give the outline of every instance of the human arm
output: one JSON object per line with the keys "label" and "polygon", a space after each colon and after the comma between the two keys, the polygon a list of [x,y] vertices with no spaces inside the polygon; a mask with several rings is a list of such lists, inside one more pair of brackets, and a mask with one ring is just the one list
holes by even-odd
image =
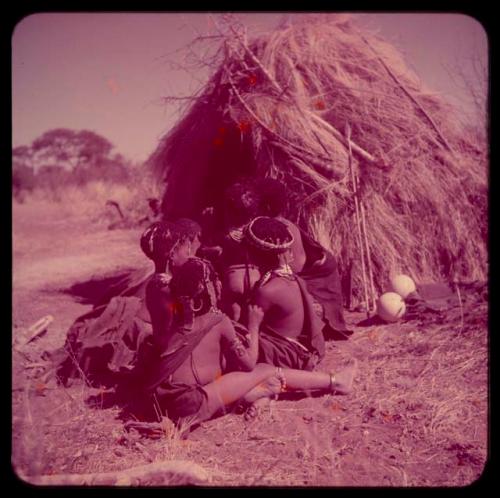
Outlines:
{"label": "human arm", "polygon": [[254,292],[252,298],[252,303],[260,307],[264,312],[264,314],[269,312],[273,306],[275,299],[273,286],[268,283],[264,286],[258,287]]}
{"label": "human arm", "polygon": [[247,371],[252,371],[257,362],[258,354],[258,340],[259,328],[264,314],[262,309],[258,306],[254,305],[250,305],[248,309],[248,334],[246,338],[247,347],[245,346],[240,336],[239,336],[230,320],[228,320],[223,329],[222,336],[224,343],[224,349],[226,353],[231,359],[236,368]]}

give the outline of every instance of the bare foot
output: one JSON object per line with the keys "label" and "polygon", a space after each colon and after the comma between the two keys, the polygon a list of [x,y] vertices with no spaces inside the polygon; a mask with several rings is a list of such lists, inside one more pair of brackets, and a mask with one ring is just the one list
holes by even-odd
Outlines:
{"label": "bare foot", "polygon": [[357,367],[358,365],[357,360],[353,360],[351,364],[347,367],[332,376],[331,389],[332,393],[339,394],[347,394],[351,392],[354,378],[357,371]]}
{"label": "bare foot", "polygon": [[264,406],[268,406],[270,402],[270,397],[264,397],[266,398],[261,398],[255,401],[248,406],[244,414],[244,420],[249,421],[254,420],[259,414],[261,410]]}

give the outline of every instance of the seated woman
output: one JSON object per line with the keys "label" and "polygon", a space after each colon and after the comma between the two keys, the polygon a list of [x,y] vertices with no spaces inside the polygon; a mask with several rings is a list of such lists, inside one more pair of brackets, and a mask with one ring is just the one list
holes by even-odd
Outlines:
{"label": "seated woman", "polygon": [[308,370],[312,370],[325,354],[325,346],[321,322],[314,309],[312,299],[300,277],[295,274],[290,265],[291,254],[294,238],[285,224],[277,219],[261,216],[251,221],[245,229],[245,241],[251,261],[258,266],[262,276],[252,291],[252,301],[264,310],[264,317],[260,332],[259,361],[272,364],[277,366]]}
{"label": "seated woman", "polygon": [[337,264],[333,255],[292,222],[284,217],[287,206],[287,195],[286,186],[281,182],[272,178],[266,178],[258,181],[258,187],[261,197],[259,215],[273,217],[285,223],[293,236],[294,242],[291,248],[292,258],[290,265],[294,271],[305,281],[309,292],[321,307],[321,315],[325,324],[324,332],[326,336],[338,339],[346,339],[352,332],[348,328],[343,315],[343,292]]}
{"label": "seated woman", "polygon": [[260,198],[255,187],[255,181],[251,179],[243,179],[229,187],[224,193],[223,206],[224,223],[221,246],[222,250],[219,267],[223,285],[222,308],[231,319],[244,323],[247,319],[244,315],[250,291],[254,284],[261,277],[258,268],[249,261],[245,246],[241,244],[243,237],[243,229],[257,214]]}
{"label": "seated woman", "polygon": [[[355,369],[351,367],[335,375],[321,372],[308,372],[277,368],[267,364],[257,364],[258,330],[264,314],[258,306],[250,305],[248,311],[248,345],[244,346],[237,336],[229,318],[220,311],[217,304],[218,296],[215,273],[206,261],[193,257],[176,271],[170,283],[171,291],[174,299],[172,327],[166,331],[165,348],[154,353],[143,366],[140,389],[150,395],[158,416],[166,414],[179,425],[189,426],[223,413],[235,403],[243,399],[250,403],[262,398],[273,396],[287,390],[316,390],[345,393],[350,391]],[[242,371],[233,371],[223,375],[220,360],[223,352],[227,355],[232,355]]]}
{"label": "seated woman", "polygon": [[166,330],[170,328],[172,302],[169,289],[169,284],[176,269],[182,266],[190,257],[194,256],[201,245],[200,241],[201,229],[197,223],[189,219],[179,219],[176,223],[160,222],[152,224],[143,234],[140,241],[141,248],[147,257],[152,260],[155,266],[155,271],[148,281],[145,292],[145,306],[150,315],[153,332],[153,340],[158,347],[162,348]]}
{"label": "seated woman", "polygon": [[[82,372],[90,382],[96,385],[114,385],[122,380],[122,373],[127,373],[136,362],[138,351],[152,333],[150,314],[145,303],[145,297],[148,287],[152,285],[160,286],[166,295],[168,282],[177,267],[181,265],[190,257],[194,255],[199,247],[200,228],[193,220],[181,219],[174,222],[155,222],[147,228],[141,238],[141,247],[145,253],[155,264],[155,273],[149,274],[139,283],[117,295],[111,296],[108,302],[97,306],[89,312],[77,319],[68,332],[65,344],[62,348],[52,353],[51,358],[56,366],[57,377],[63,384],[68,385],[72,379],[81,377]],[[155,339],[162,336],[153,329],[153,335]],[[169,321],[164,316],[166,327]]]}

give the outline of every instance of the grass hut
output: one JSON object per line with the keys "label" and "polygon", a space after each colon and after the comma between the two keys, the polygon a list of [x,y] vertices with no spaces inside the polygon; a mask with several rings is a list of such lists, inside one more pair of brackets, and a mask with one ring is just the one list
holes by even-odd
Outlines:
{"label": "grass hut", "polygon": [[360,251],[351,168],[359,178],[358,200],[363,203],[369,250],[377,291],[385,291],[391,272],[406,272],[419,282],[448,279],[467,280],[485,279],[487,270],[487,142],[460,126],[455,110],[441,97],[430,92],[409,69],[398,51],[375,34],[361,30],[353,17],[345,15],[307,16],[304,21],[285,25],[269,33],[250,38],[243,27],[234,21],[215,24],[218,34],[209,38],[217,43],[217,50],[207,63],[212,71],[208,82],[189,102],[175,127],[161,141],[149,160],[161,181],[165,182],[163,210],[166,217],[189,216],[196,218],[204,207],[218,204],[223,189],[238,177],[244,175],[270,176],[284,180],[290,192],[289,217],[331,250],[338,259],[342,272],[354,263],[354,287],[361,291]]}

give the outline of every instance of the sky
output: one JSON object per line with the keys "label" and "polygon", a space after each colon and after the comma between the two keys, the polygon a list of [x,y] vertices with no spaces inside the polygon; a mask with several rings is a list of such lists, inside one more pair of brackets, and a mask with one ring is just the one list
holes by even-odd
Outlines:
{"label": "sky", "polygon": [[[13,146],[28,145],[45,131],[55,128],[87,129],[103,135],[115,145],[114,151],[135,162],[144,161],[154,149],[162,135],[174,124],[176,117],[173,107],[165,104],[161,98],[168,96],[186,96],[196,90],[203,75],[174,69],[165,59],[183,64],[183,53],[177,51],[199,34],[206,34],[210,28],[209,16],[204,13],[109,13],[74,13],[68,14],[39,13],[23,18],[15,28],[12,38],[12,116]],[[474,119],[473,109],[468,102],[468,95],[458,82],[454,70],[459,66],[470,81],[475,81],[474,62],[486,67],[488,58],[488,44],[486,32],[475,19],[461,14],[385,13],[355,14],[365,24],[402,50],[409,65],[432,90],[442,94],[461,108],[464,114]],[[295,14],[271,13],[237,14],[251,31],[273,29],[284,16],[293,18]]]}

